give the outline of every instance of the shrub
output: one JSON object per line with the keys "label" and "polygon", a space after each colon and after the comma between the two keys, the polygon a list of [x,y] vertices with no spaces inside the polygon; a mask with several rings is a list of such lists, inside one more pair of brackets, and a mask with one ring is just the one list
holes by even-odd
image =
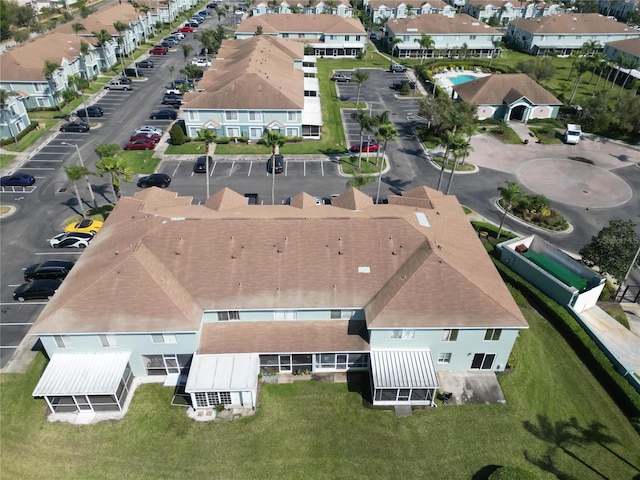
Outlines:
{"label": "shrub", "polygon": [[217,138],[215,143],[218,144],[229,144],[231,139],[227,137],[220,137],[218,138]]}
{"label": "shrub", "polygon": [[185,133],[181,126],[176,123],[171,127],[170,132],[171,145],[181,145],[187,142],[187,138]]}
{"label": "shrub", "polygon": [[[19,141],[28,133],[38,128],[38,123],[36,122],[32,122],[31,124],[22,131],[16,135],[16,139]],[[8,145],[14,143],[13,139],[10,135],[8,138],[4,138],[0,143],[1,146]]]}
{"label": "shrub", "polygon": [[606,278],[604,287],[598,300],[604,302],[608,301],[615,296],[616,290],[616,288],[612,282],[608,279],[607,280]]}

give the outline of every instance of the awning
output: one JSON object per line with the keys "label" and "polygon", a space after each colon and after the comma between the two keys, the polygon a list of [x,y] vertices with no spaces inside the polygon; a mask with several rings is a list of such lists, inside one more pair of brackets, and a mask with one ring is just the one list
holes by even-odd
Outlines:
{"label": "awning", "polygon": [[320,97],[304,97],[304,109],[302,112],[302,125],[311,125],[320,126],[323,124],[322,119],[322,114],[320,101]]}
{"label": "awning", "polygon": [[58,353],[54,354],[34,390],[32,394],[34,397],[53,396],[89,395],[105,395],[114,394],[117,390],[130,357],[130,352],[112,352],[110,353]]}
{"label": "awning", "polygon": [[438,388],[439,386],[435,369],[432,360],[430,350],[371,350],[370,355],[370,361],[374,388]]}
{"label": "awning", "polygon": [[185,389],[186,393],[199,392],[228,391],[252,391],[256,389],[259,371],[259,354],[252,353],[250,354],[222,354],[194,355],[191,365]]}

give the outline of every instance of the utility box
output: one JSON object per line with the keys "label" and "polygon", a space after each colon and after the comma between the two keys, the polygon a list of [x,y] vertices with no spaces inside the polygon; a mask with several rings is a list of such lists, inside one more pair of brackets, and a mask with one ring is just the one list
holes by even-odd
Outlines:
{"label": "utility box", "polygon": [[582,134],[581,126],[574,124],[568,124],[565,134],[565,143],[570,144],[578,144],[581,138]]}

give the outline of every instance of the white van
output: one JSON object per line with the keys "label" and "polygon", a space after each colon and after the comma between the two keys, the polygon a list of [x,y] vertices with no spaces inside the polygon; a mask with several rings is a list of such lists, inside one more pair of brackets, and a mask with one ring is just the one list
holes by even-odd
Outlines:
{"label": "white van", "polygon": [[580,125],[572,124],[568,124],[565,134],[565,143],[570,144],[578,144],[581,138],[582,133]]}

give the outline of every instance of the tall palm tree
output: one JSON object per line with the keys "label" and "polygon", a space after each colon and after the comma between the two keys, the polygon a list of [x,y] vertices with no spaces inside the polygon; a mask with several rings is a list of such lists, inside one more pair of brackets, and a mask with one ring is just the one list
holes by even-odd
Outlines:
{"label": "tall palm tree", "polygon": [[59,107],[57,98],[59,94],[57,90],[57,85],[54,78],[54,73],[61,67],[58,63],[47,60],[45,60],[44,64],[43,73],[51,91],[52,96],[56,99],[56,106]]}
{"label": "tall palm tree", "polygon": [[393,62],[394,50],[396,45],[403,42],[403,39],[396,36],[395,36],[390,40],[391,54],[391,58],[393,64]]}
{"label": "tall palm tree", "polygon": [[86,99],[84,93],[85,91],[90,85],[89,81],[79,75],[69,76],[69,83],[73,85],[76,91],[80,94],[85,112],[87,108]]}
{"label": "tall palm tree", "polygon": [[366,185],[370,184],[374,181],[374,177],[367,175],[355,175],[352,179],[347,182],[347,184],[359,190]]}
{"label": "tall palm tree", "polygon": [[279,132],[267,130],[261,139],[264,145],[271,148],[271,159],[272,171],[270,172],[272,177],[272,190],[271,194],[272,204],[273,206],[275,203],[275,169],[276,167],[274,157],[279,152],[279,148],[283,146],[286,142],[286,137]]}
{"label": "tall palm tree", "polygon": [[77,183],[82,177],[86,176],[89,172],[86,168],[79,165],[73,165],[64,167],[65,172],[72,184],[81,213],[82,217],[86,219],[86,213],[82,198],[81,198],[77,184]]}
{"label": "tall palm tree", "polygon": [[449,194],[455,172],[458,165],[458,159],[462,158],[465,159],[473,149],[468,141],[463,140],[456,148],[453,152],[454,162],[445,193],[447,195]]}
{"label": "tall palm tree", "polygon": [[577,76],[576,80],[574,84],[571,96],[569,100],[569,104],[571,105],[574,99],[578,87],[582,77],[590,68],[588,61],[580,59],[582,60],[576,62],[576,66]]}
{"label": "tall palm tree", "polygon": [[111,184],[115,203],[120,197],[120,187],[121,181],[129,182],[132,180],[134,171],[128,166],[120,154],[120,147],[116,144],[99,144],[95,150],[100,157],[102,159],[95,164],[99,172],[108,174],[111,179]]}
{"label": "tall palm tree", "polygon": [[[506,45],[503,41],[499,40],[493,40],[492,43],[496,51],[502,52],[502,49],[504,49]],[[490,68],[491,66],[495,55],[495,51],[494,53],[491,57],[489,65]]]}
{"label": "tall palm tree", "polygon": [[359,102],[362,84],[369,78],[370,74],[358,68],[351,77],[351,81],[355,82],[357,85],[357,98],[356,105],[359,110],[360,107]]}
{"label": "tall palm tree", "polygon": [[420,38],[413,40],[420,45],[421,49],[421,60],[420,65],[424,64],[424,59],[428,50],[433,47],[435,43],[431,36],[425,34],[421,34]]}
{"label": "tall palm tree", "polygon": [[185,67],[187,64],[187,60],[193,48],[191,45],[185,43],[181,45],[183,54],[184,55],[184,59]]}
{"label": "tall palm tree", "polygon": [[125,67],[124,64],[124,56],[127,54],[125,42],[124,38],[122,34],[131,28],[128,25],[120,21],[116,21],[113,25],[114,29],[118,32],[118,43],[120,51],[120,55],[123,71]]}
{"label": "tall palm tree", "polygon": [[503,205],[504,211],[502,216],[497,234],[497,239],[499,239],[501,234],[504,221],[509,211],[516,206],[518,202],[522,196],[522,193],[519,184],[516,182],[507,182],[507,187],[498,187],[498,191],[500,194],[503,201]]}
{"label": "tall palm tree", "polygon": [[370,116],[366,111],[362,110],[358,110],[357,112],[352,113],[351,118],[357,121],[360,127],[359,134],[359,141],[358,164],[358,169],[362,168],[361,167],[361,163],[363,143],[364,131],[369,130],[375,125],[375,119]]}
{"label": "tall palm tree", "polygon": [[623,81],[620,87],[617,98],[621,95],[623,89],[626,85],[628,81],[631,76],[631,72],[630,71],[636,68],[640,62],[637,58],[632,57],[627,60],[621,67],[630,70],[626,74],[626,76]]}
{"label": "tall palm tree", "polygon": [[219,7],[215,7],[215,12],[218,18],[218,22],[220,22],[221,18],[222,18],[226,17],[226,13],[225,10]]}
{"label": "tall palm tree", "polygon": [[[476,123],[471,123],[463,126],[461,129],[463,135],[466,136],[466,141],[470,144],[472,136],[476,133],[478,126]],[[466,160],[466,156],[464,156],[463,155],[461,164],[464,165]]]}
{"label": "tall palm tree", "polygon": [[205,143],[205,156],[206,190],[206,198],[209,198],[210,194],[209,175],[209,152],[210,144],[215,142],[217,136],[215,132],[209,129],[203,129],[198,132],[198,138]]}
{"label": "tall palm tree", "polygon": [[444,174],[448,161],[449,156],[451,152],[456,150],[465,140],[461,135],[457,134],[453,131],[446,130],[439,140],[440,144],[445,147],[445,152],[443,157],[441,169],[438,180],[437,186],[436,190],[440,190],[441,185]]}
{"label": "tall palm tree", "polygon": [[603,64],[606,60],[607,57],[602,53],[596,51],[589,59],[590,63],[593,67],[591,71],[591,75],[588,83],[591,84],[596,71],[601,69]]}
{"label": "tall palm tree", "polygon": [[213,53],[217,52],[220,46],[220,41],[218,37],[218,32],[210,29],[205,29],[194,36],[200,42],[202,46],[205,50],[205,56],[208,60],[209,56],[209,52]]}
{"label": "tall palm tree", "polygon": [[379,126],[377,133],[378,140],[383,142],[382,157],[382,163],[379,169],[377,189],[376,198],[376,205],[379,201],[381,184],[382,173],[385,163],[387,142],[395,139],[397,135],[397,131],[391,123],[386,123]]}
{"label": "tall palm tree", "polygon": [[80,55],[84,70],[85,78],[89,81],[94,77],[89,71],[86,59],[91,50],[90,51],[90,46],[88,42],[80,41]]}
{"label": "tall palm tree", "polygon": [[76,36],[80,33],[83,32],[87,31],[86,30],[85,26],[81,23],[80,22],[76,22],[71,25],[71,27],[73,31]]}
{"label": "tall palm tree", "polygon": [[17,144],[17,139],[12,130],[10,120],[7,118],[8,116],[7,102],[10,97],[17,96],[16,92],[4,90],[5,89],[0,89],[0,111],[2,115],[4,121],[7,125],[10,134],[16,144]]}

